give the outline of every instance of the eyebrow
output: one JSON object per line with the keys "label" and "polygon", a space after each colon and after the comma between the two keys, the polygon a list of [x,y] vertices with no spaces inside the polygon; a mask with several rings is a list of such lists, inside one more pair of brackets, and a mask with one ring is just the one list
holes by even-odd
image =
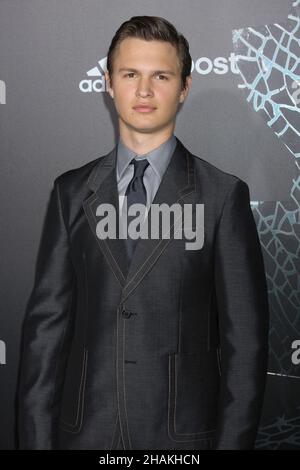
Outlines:
{"label": "eyebrow", "polygon": [[[175,73],[171,70],[157,70],[152,72],[155,74],[166,74],[175,76]],[[136,69],[132,68],[121,68],[117,71],[120,72],[128,71],[133,72],[140,72]]]}

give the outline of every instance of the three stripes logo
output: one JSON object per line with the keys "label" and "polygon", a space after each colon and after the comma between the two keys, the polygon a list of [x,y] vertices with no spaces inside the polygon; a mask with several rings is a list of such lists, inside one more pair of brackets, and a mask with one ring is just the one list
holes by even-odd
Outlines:
{"label": "three stripes logo", "polygon": [[107,70],[107,59],[106,57],[99,60],[97,66],[91,69],[86,72],[88,78],[84,79],[80,81],[79,86],[80,91],[85,93],[98,92],[106,92],[106,84],[105,75],[104,75]]}

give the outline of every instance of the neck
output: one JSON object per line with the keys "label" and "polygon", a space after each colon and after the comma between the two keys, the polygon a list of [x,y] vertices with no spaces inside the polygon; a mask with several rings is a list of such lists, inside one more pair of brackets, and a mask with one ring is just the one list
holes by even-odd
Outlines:
{"label": "neck", "polygon": [[158,147],[169,139],[173,135],[174,127],[166,131],[155,134],[156,133],[140,133],[129,131],[125,131],[120,129],[120,136],[124,144],[138,155],[143,155],[150,152]]}

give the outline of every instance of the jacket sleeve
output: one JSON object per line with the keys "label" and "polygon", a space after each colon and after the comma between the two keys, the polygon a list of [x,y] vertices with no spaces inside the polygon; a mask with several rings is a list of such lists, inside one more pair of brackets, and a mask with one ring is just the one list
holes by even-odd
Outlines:
{"label": "jacket sleeve", "polygon": [[249,190],[247,184],[238,178],[226,197],[216,237],[215,266],[215,284],[219,324],[221,363],[221,379],[216,442],[216,449],[253,449],[261,413],[267,374],[268,354],[268,333],[269,317],[267,287],[263,259],[255,222],[250,205]]}
{"label": "jacket sleeve", "polygon": [[47,210],[38,251],[34,284],[26,308],[23,329],[20,363],[20,371],[17,398],[18,430],[18,449],[53,449],[56,445],[55,440],[57,433],[64,373],[70,340],[71,314],[71,305],[75,290],[75,275],[70,256],[68,236],[64,220],[60,197],[58,177],[54,182]]}

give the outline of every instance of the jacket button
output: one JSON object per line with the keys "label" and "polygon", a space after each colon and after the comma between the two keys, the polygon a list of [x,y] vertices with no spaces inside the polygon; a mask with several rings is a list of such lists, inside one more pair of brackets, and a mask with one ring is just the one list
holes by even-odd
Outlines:
{"label": "jacket button", "polygon": [[122,313],[123,318],[129,319],[127,318],[129,318],[133,315],[135,315],[135,313],[129,311],[123,310]]}
{"label": "jacket button", "polygon": [[122,313],[123,318],[127,318],[126,319],[130,317],[131,313],[129,311],[123,310]]}

